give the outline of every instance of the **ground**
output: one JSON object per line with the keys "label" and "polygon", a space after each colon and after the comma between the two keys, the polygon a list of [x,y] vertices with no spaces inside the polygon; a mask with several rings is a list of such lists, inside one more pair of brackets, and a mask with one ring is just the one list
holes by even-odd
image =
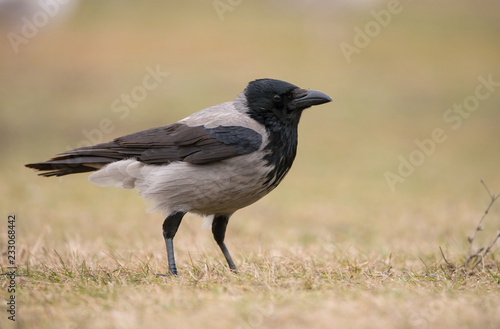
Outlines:
{"label": "ground", "polygon": [[[481,178],[493,194],[500,193],[498,131],[500,95],[500,7],[497,2],[418,2],[370,1],[358,6],[351,4],[225,1],[199,4],[166,2],[116,4],[112,2],[84,1],[64,20],[50,21],[16,48],[6,37],[1,47],[0,180],[2,219],[0,226],[1,273],[9,273],[8,240],[15,240],[15,293],[7,274],[0,278],[0,295],[5,302],[16,297],[15,322],[8,319],[9,312],[0,311],[0,328],[277,328],[498,328],[500,321],[500,270],[498,245],[476,266],[464,267],[471,237],[490,200]],[[334,102],[305,111],[299,130],[299,150],[294,166],[281,185],[267,197],[233,215],[225,238],[240,273],[230,272],[209,230],[202,230],[202,218],[186,216],[174,241],[179,277],[156,277],[167,270],[166,253],[161,233],[162,215],[146,212],[149,206],[136,192],[91,185],[86,174],[47,179],[38,176],[22,164],[44,160],[64,150],[183,119],[196,110],[233,99],[252,78],[274,77],[329,94]],[[473,244],[474,249],[491,244],[500,227],[500,201],[491,207]],[[9,215],[15,215],[15,238],[9,237]],[[2,26],[2,36],[16,30],[12,26]]]}

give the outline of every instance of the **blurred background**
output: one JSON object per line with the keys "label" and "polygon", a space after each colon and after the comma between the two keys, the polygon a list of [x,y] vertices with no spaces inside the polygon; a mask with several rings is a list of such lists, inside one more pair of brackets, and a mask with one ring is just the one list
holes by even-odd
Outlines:
{"label": "blurred background", "polygon": [[[110,140],[121,135],[177,121],[205,107],[234,99],[252,79],[268,77],[288,81],[301,87],[320,90],[331,96],[334,102],[305,111],[300,127],[298,157],[289,175],[277,190],[256,204],[236,214],[228,228],[228,242],[236,257],[261,250],[275,250],[324,244],[381,255],[397,253],[412,257],[437,254],[439,244],[452,255],[466,252],[466,239],[490,199],[479,181],[483,178],[493,192],[500,193],[500,60],[500,3],[496,1],[227,1],[54,1],[46,2],[0,0],[1,31],[0,62],[0,172],[1,210],[18,215],[19,242],[35,264],[37,250],[63,250],[75,243],[89,247],[89,256],[100,250],[154,250],[164,256],[160,228],[163,219],[157,214],[145,214],[147,206],[135,192],[92,186],[85,174],[55,179],[40,178],[22,164],[45,160],[56,154],[78,146]],[[179,263],[188,262],[188,254],[206,253],[216,258],[221,256],[208,231],[202,232],[200,220],[185,220],[178,237]],[[498,227],[498,210],[495,218],[485,225],[494,233]],[[415,140],[426,146],[421,150]]]}

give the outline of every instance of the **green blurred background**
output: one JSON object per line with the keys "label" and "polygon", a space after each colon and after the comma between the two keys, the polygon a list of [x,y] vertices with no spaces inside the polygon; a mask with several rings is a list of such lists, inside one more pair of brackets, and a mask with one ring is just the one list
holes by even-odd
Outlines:
{"label": "green blurred background", "polygon": [[[48,180],[23,167],[24,163],[40,161],[83,143],[104,118],[110,128],[94,136],[107,140],[146,128],[175,122],[200,109],[235,98],[250,80],[267,77],[281,79],[302,87],[320,90],[332,96],[334,102],[306,111],[300,124],[298,157],[290,173],[281,186],[267,198],[235,215],[227,235],[237,255],[258,247],[250,243],[257,240],[265,247],[316,244],[319,239],[387,253],[395,250],[437,252],[438,243],[458,253],[466,247],[465,234],[472,229],[489,199],[479,181],[483,178],[493,192],[500,193],[499,157],[500,87],[496,88],[455,131],[443,118],[443,113],[475,92],[480,76],[500,82],[500,3],[496,1],[402,1],[386,27],[376,23],[372,11],[379,13],[394,1],[83,1],[68,10],[68,17],[51,19],[14,51],[11,32],[22,36],[22,27],[5,20],[1,30],[0,67],[0,173],[1,207],[4,213],[16,213],[19,217],[20,241],[30,250],[41,231],[48,232],[43,244],[61,249],[74,237],[95,241],[100,239],[119,249],[120,241],[138,249],[148,240],[157,241],[148,247],[161,251],[160,219],[157,214],[144,214],[145,206],[135,192],[99,188],[87,182],[87,174]],[[435,128],[442,129],[448,138],[392,191],[384,175],[389,171],[397,174],[401,156],[406,159],[417,148],[414,141],[428,139]],[[169,74],[124,116],[113,110],[113,103],[142,84],[149,67]],[[344,42],[354,46],[357,27],[364,30],[367,25],[373,27],[370,43],[346,60],[340,45]],[[198,235],[200,230],[197,220],[185,234]],[[180,239],[178,248],[194,248]]]}

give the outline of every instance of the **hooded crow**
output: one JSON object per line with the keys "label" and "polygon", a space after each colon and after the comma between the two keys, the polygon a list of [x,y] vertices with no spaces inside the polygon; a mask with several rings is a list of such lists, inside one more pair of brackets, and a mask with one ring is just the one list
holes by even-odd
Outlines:
{"label": "hooded crow", "polygon": [[42,171],[41,176],[49,177],[94,171],[88,178],[91,182],[101,186],[115,186],[127,189],[137,188],[142,196],[154,202],[154,208],[162,212],[165,217],[162,228],[167,251],[169,274],[177,274],[174,255],[173,240],[183,217],[188,211],[210,218],[213,236],[225,257],[230,269],[236,272],[236,267],[224,242],[226,227],[231,216],[234,212],[255,202],[273,190],[287,174],[296,156],[298,123],[304,109],[332,101],[329,96],[319,91],[303,89],[283,81],[271,79],[259,79],[249,83],[243,92],[233,101],[213,106],[195,113],[176,123],[142,131],[117,138],[110,142],[79,148],[62,153],[45,162],[27,164],[26,167]]}

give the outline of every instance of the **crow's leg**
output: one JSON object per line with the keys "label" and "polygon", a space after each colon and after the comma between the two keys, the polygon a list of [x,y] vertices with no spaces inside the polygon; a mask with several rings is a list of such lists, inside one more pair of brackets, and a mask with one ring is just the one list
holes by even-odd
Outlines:
{"label": "crow's leg", "polygon": [[230,216],[231,215],[216,215],[213,220],[212,227],[212,232],[215,240],[219,246],[225,257],[230,269],[236,273],[237,269],[227,248],[224,242],[225,235],[226,229]]}
{"label": "crow's leg", "polygon": [[[173,239],[177,231],[182,219],[186,212],[178,212],[174,212],[167,216],[163,223],[163,234],[166,246],[167,251],[169,274],[177,275],[177,270],[175,262],[174,250],[173,245]],[[167,275],[161,274],[156,274],[163,277]]]}

